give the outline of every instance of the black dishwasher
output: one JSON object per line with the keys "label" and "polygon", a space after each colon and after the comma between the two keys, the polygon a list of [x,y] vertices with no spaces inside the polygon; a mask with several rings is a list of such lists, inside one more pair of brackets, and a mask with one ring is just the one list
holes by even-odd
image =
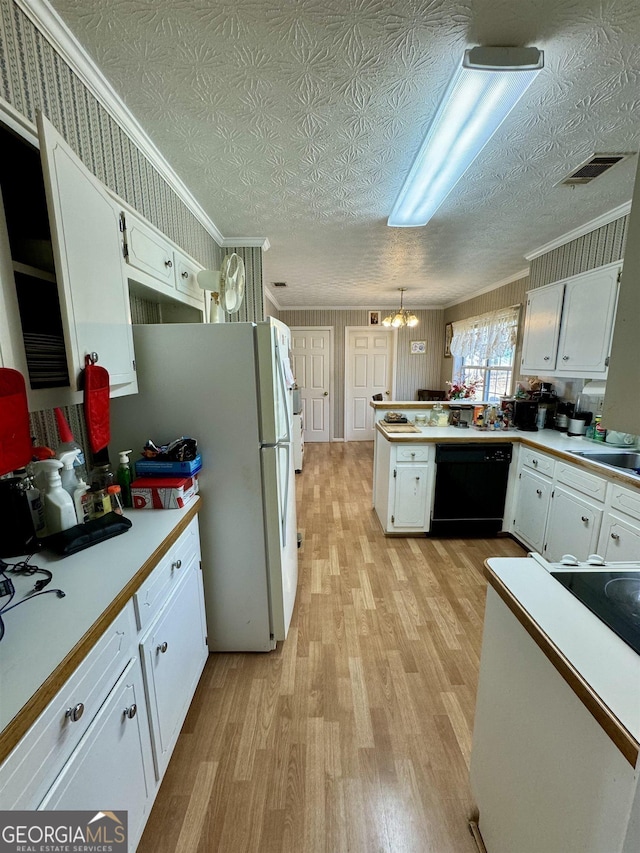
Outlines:
{"label": "black dishwasher", "polygon": [[436,444],[436,480],[434,505],[430,529],[430,534],[438,536],[494,536],[501,530],[503,518],[509,468],[512,456],[511,443],[484,443]]}

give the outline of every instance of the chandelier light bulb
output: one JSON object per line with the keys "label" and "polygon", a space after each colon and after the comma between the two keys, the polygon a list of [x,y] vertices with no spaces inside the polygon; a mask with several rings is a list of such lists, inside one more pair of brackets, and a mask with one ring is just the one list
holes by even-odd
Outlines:
{"label": "chandelier light bulb", "polygon": [[399,328],[404,326],[413,327],[417,326],[419,322],[418,317],[403,307],[403,295],[406,289],[407,288],[399,288],[401,295],[400,307],[395,314],[390,314],[383,319],[382,326],[389,327]]}

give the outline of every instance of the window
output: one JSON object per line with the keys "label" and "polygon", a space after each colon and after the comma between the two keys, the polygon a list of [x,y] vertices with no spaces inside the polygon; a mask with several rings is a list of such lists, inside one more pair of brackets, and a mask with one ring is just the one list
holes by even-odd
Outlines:
{"label": "window", "polygon": [[454,381],[468,383],[477,382],[475,399],[497,402],[501,396],[507,396],[511,394],[514,357],[520,305],[506,308],[453,323],[453,337],[451,343],[451,351],[454,358]]}

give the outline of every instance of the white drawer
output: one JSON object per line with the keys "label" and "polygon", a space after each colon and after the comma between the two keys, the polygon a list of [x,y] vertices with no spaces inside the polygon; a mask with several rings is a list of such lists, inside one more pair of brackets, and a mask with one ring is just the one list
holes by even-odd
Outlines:
{"label": "white drawer", "polygon": [[407,445],[409,446],[398,446],[396,449],[396,462],[404,462],[427,461],[429,456],[429,448],[424,446],[415,445],[415,446]]}
{"label": "white drawer", "polygon": [[193,263],[178,253],[174,251],[175,276],[176,287],[178,291],[199,301],[203,301],[203,295],[204,291],[199,287],[197,280],[197,274],[199,270]]}
{"label": "white drawer", "polygon": [[[129,601],[120,613],[0,767],[0,810],[35,809],[82,737],[136,650],[137,636],[133,604]],[[77,708],[76,714],[80,713],[80,705],[83,711],[75,722],[67,712]]]}
{"label": "white drawer", "polygon": [[527,447],[521,447],[520,454],[520,461],[522,465],[536,471],[541,474],[552,477],[554,473],[555,462],[552,458]]}
{"label": "white drawer", "polygon": [[640,519],[640,492],[622,487],[614,483],[609,483],[609,500],[611,508],[624,513],[639,521]]}
{"label": "white drawer", "polygon": [[557,461],[555,469],[555,475],[558,482],[570,486],[578,491],[599,501],[604,502],[606,495],[607,481],[577,466],[565,462]]}
{"label": "white drawer", "polygon": [[199,558],[200,549],[198,520],[196,516],[144,582],[134,596],[137,623],[139,630],[146,629],[157,615],[170,594],[175,589],[181,578],[194,558]]}

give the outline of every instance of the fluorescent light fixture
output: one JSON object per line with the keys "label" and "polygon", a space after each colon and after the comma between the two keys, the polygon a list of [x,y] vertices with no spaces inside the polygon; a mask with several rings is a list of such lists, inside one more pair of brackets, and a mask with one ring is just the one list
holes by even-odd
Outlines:
{"label": "fluorescent light fixture", "polygon": [[463,62],[454,75],[395,203],[387,224],[396,227],[418,227],[427,223],[524,93],[543,66],[543,52],[535,48],[489,47],[476,47],[465,51]]}

